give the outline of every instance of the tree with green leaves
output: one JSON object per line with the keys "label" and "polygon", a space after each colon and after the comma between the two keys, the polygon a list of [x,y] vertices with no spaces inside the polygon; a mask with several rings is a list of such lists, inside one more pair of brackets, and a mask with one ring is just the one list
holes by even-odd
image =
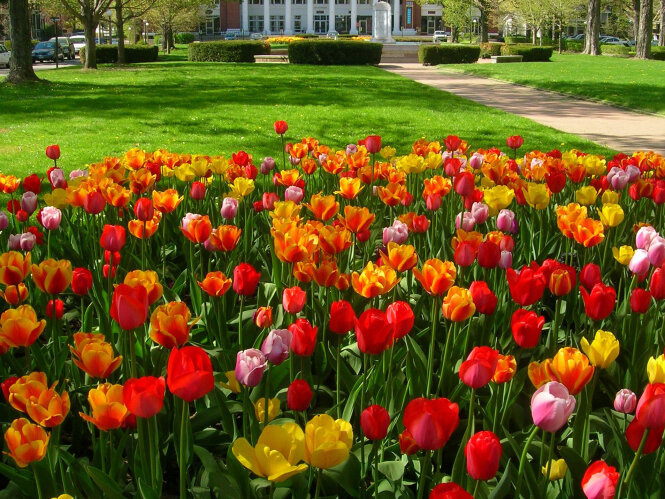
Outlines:
{"label": "tree with green leaves", "polygon": [[183,30],[191,30],[197,28],[201,19],[200,10],[201,6],[208,5],[209,1],[197,0],[156,0],[150,10],[147,12],[146,17],[152,25],[159,26],[161,31],[161,45],[163,50],[170,52],[174,45],[174,33]]}
{"label": "tree with green leaves", "polygon": [[19,84],[32,81],[39,81],[32,67],[32,48],[30,28],[30,9],[28,0],[9,0],[10,37],[12,45],[10,60],[10,69],[6,81],[15,84]]}

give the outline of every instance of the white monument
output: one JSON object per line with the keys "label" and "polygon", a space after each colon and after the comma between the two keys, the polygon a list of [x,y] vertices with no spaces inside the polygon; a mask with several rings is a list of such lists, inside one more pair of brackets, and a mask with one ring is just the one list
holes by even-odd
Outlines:
{"label": "white monument", "polygon": [[373,34],[371,42],[388,43],[395,43],[395,42],[391,34],[391,7],[389,3],[384,1],[379,1],[373,4],[374,11]]}

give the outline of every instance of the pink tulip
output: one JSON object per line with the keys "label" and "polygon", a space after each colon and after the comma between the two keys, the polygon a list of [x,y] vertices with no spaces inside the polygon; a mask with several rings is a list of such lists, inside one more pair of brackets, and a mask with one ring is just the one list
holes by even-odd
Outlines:
{"label": "pink tulip", "polygon": [[74,180],[76,178],[83,177],[87,177],[88,175],[88,170],[78,169],[77,170],[73,170],[69,175],[70,180]]}
{"label": "pink tulip", "polygon": [[286,201],[291,201],[297,204],[301,202],[304,196],[304,191],[300,187],[294,186],[290,186],[285,190],[285,194],[284,196]]}
{"label": "pink tulip", "polygon": [[292,333],[287,329],[275,329],[270,332],[262,343],[261,352],[264,354],[268,361],[275,365],[278,365],[285,361],[289,356]]}
{"label": "pink tulip", "polygon": [[4,212],[0,212],[0,230],[5,230],[8,226],[9,220],[7,214],[3,211]]}
{"label": "pink tulip", "polygon": [[489,215],[489,208],[486,204],[479,202],[474,202],[471,209],[471,213],[474,220],[476,224],[481,224],[485,223]]}
{"label": "pink tulip", "polygon": [[275,160],[271,157],[265,157],[263,161],[260,166],[260,170],[263,175],[266,175],[275,168]]}
{"label": "pink tulip", "polygon": [[61,222],[61,212],[58,208],[51,206],[47,206],[41,210],[41,222],[44,227],[48,230],[57,230]]}
{"label": "pink tulip", "polygon": [[627,414],[632,413],[635,409],[637,401],[636,398],[636,394],[630,390],[625,388],[618,391],[615,397],[614,402],[614,409],[618,412]]}
{"label": "pink tulip", "polygon": [[497,227],[499,231],[511,233],[512,232],[513,224],[514,219],[515,221],[515,214],[512,210],[508,209],[501,209],[497,217]]}
{"label": "pink tulip", "polygon": [[20,248],[23,251],[28,251],[32,250],[36,242],[36,236],[30,232],[22,233],[19,238]]}
{"label": "pink tulip", "polygon": [[66,181],[63,170],[60,168],[53,168],[49,174],[49,179],[54,189],[61,188],[66,188]]}
{"label": "pink tulip", "polygon": [[658,236],[657,231],[653,227],[649,226],[644,226],[639,229],[636,235],[636,247],[639,249],[648,250],[649,246],[654,238]]}
{"label": "pink tulip", "polygon": [[14,251],[19,250],[20,248],[20,239],[21,235],[19,234],[11,234],[9,235],[8,244],[8,249]]}
{"label": "pink tulip", "polygon": [[512,268],[512,259],[513,261],[512,253],[504,250],[505,251],[501,251],[501,256],[499,262],[499,268],[504,269]]}
{"label": "pink tulip", "polygon": [[654,267],[658,267],[662,266],[665,261],[665,239],[657,235],[651,242],[648,249],[648,257],[650,262]]}
{"label": "pink tulip", "polygon": [[251,387],[257,386],[260,382],[263,374],[267,366],[267,361],[265,356],[260,350],[252,348],[242,351],[238,351],[237,356],[235,370],[235,375],[238,382],[246,386]]}
{"label": "pink tulip", "polygon": [[358,148],[356,144],[348,144],[346,148],[346,155],[351,155],[355,154],[358,150]]}
{"label": "pink tulip", "polygon": [[544,430],[550,432],[556,432],[566,424],[575,408],[576,400],[574,396],[570,395],[568,389],[562,384],[555,381],[551,381],[539,388],[533,395],[531,399],[531,411],[534,424]]}
{"label": "pink tulip", "polygon": [[627,174],[628,172],[629,179],[629,183],[633,183],[634,182],[641,176],[641,172],[639,168],[637,166],[633,165],[629,165],[626,169]]}
{"label": "pink tulip", "polygon": [[484,159],[484,155],[481,154],[477,152],[475,152],[469,159],[468,163],[471,168],[475,170],[480,169],[482,166]]}
{"label": "pink tulip", "polygon": [[402,244],[407,241],[408,235],[408,226],[399,220],[395,220],[392,226],[383,229],[383,244],[386,245],[390,242],[395,242],[398,244]]}
{"label": "pink tulip", "polygon": [[222,206],[220,210],[221,216],[228,220],[234,219],[237,214],[238,208],[238,200],[230,197],[223,198]]}
{"label": "pink tulip", "polygon": [[38,196],[34,193],[29,191],[24,193],[21,199],[21,208],[25,211],[30,215],[36,210],[38,203]]}
{"label": "pink tulip", "polygon": [[465,212],[457,214],[455,225],[456,225],[456,229],[462,229],[468,232],[472,230],[475,223],[472,213],[465,211]]}
{"label": "pink tulip", "polygon": [[625,188],[629,181],[629,174],[625,171],[620,168],[615,166],[616,167],[612,167],[608,173],[607,177],[612,189],[617,191],[622,190]]}
{"label": "pink tulip", "polygon": [[647,251],[643,249],[637,249],[634,253],[630,261],[628,266],[630,270],[634,274],[639,275],[643,275],[649,270],[650,264]]}

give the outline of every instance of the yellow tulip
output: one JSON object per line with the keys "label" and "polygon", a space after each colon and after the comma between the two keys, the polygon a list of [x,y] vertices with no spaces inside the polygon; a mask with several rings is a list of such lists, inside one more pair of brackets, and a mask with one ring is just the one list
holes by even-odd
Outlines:
{"label": "yellow tulip", "polygon": [[408,174],[410,173],[414,173],[418,174],[423,172],[427,167],[424,158],[418,155],[414,154],[409,154],[408,156],[404,156],[397,159],[395,165],[398,170],[401,170]]}
{"label": "yellow tulip", "polygon": [[[270,422],[276,418],[280,411],[280,402],[278,398],[268,399],[268,422]],[[265,398],[261,397],[254,404],[255,414],[258,421],[262,423],[265,421]]]}
{"label": "yellow tulip", "polygon": [[622,223],[624,219],[624,212],[621,206],[617,204],[611,203],[605,203],[602,207],[599,213],[600,219],[605,226],[611,227],[615,227]]}
{"label": "yellow tulip", "polygon": [[443,159],[441,155],[430,151],[425,159],[426,168],[434,170],[440,168],[443,164]]}
{"label": "yellow tulip", "polygon": [[618,248],[613,246],[612,250],[613,256],[617,262],[624,266],[628,265],[632,258],[634,253],[634,249],[630,246],[624,245]]}
{"label": "yellow tulip", "polygon": [[196,176],[190,164],[186,163],[175,168],[175,175],[177,179],[184,182],[188,182],[193,180]]}
{"label": "yellow tulip", "polygon": [[549,205],[550,199],[550,192],[546,184],[528,183],[526,191],[524,193],[524,197],[528,205],[538,210],[545,209]]}
{"label": "yellow tulip", "polygon": [[500,210],[508,207],[513,200],[515,195],[513,190],[504,185],[499,185],[485,190],[484,195],[483,202],[489,206],[490,210],[490,215],[496,215]]}
{"label": "yellow tulip", "polygon": [[596,203],[597,197],[597,193],[596,189],[592,186],[584,186],[576,191],[576,200],[579,204],[584,205],[592,205]]}
{"label": "yellow tulip", "polygon": [[240,393],[241,389],[240,385],[235,376],[235,370],[231,370],[226,372],[225,373],[227,379],[227,383],[220,382],[220,386],[227,389],[236,394]]}
{"label": "yellow tulip", "polygon": [[388,146],[384,146],[380,151],[379,153],[382,158],[386,160],[390,160],[396,153],[396,149],[392,147]]}
{"label": "yellow tulip", "polygon": [[305,457],[305,438],[302,430],[296,423],[287,423],[283,425],[270,425],[265,427],[258,439],[256,446],[252,447],[245,438],[239,438],[233,443],[232,451],[237,460],[256,475],[264,477],[273,482],[281,482],[296,474],[303,472],[309,467],[305,464],[297,464]]}
{"label": "yellow tulip", "polygon": [[52,193],[48,193],[44,195],[44,199],[45,203],[49,206],[53,206],[61,210],[68,206],[67,200],[68,198],[66,189],[58,188],[52,191]]}
{"label": "yellow tulip", "polygon": [[353,442],[353,430],[350,423],[342,419],[335,420],[327,414],[322,414],[313,417],[307,424],[305,430],[305,461],[315,467],[325,469],[331,468],[343,462],[348,458]]}
{"label": "yellow tulip", "polygon": [[[556,460],[551,461],[549,477],[548,477],[550,481],[555,481],[564,478],[565,475],[568,469],[567,465],[564,459],[560,459]],[[542,473],[545,477],[547,473],[547,465],[542,467]]]}
{"label": "yellow tulip", "polygon": [[648,378],[650,383],[665,383],[665,355],[661,355],[655,358],[651,357],[649,360],[647,366],[647,372]]}
{"label": "yellow tulip", "polygon": [[254,190],[255,186],[253,180],[242,177],[238,177],[234,179],[233,184],[229,184],[231,189],[230,196],[237,199],[240,199],[250,194]]}
{"label": "yellow tulip", "polygon": [[582,158],[582,162],[586,170],[588,175],[592,175],[599,176],[604,174],[606,170],[606,162],[598,156],[594,155],[587,155]]}
{"label": "yellow tulip", "polygon": [[619,203],[620,193],[618,192],[613,191],[609,190],[607,190],[601,195],[601,200],[603,204],[617,204]]}
{"label": "yellow tulip", "polygon": [[614,360],[618,357],[620,349],[620,343],[612,333],[607,331],[598,330],[593,340],[590,344],[585,337],[581,339],[581,346],[583,351],[589,358],[590,363],[595,366],[603,369],[609,367]]}

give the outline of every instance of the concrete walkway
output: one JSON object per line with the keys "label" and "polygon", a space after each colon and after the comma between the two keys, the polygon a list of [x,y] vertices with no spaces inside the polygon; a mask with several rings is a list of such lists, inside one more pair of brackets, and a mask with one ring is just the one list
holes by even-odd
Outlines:
{"label": "concrete walkway", "polygon": [[626,110],[607,105],[564,96],[554,93],[490,79],[424,66],[418,63],[393,63],[379,65],[382,69],[476,102],[527,118],[547,126],[583,137],[608,147],[628,154],[640,150],[652,150],[665,155],[665,118]]}

